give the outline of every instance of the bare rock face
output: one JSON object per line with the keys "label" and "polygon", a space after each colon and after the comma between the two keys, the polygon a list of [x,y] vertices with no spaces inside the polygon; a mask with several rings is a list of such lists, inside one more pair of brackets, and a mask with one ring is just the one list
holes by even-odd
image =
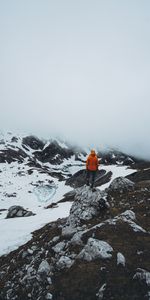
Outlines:
{"label": "bare rock face", "polygon": [[108,192],[118,192],[120,193],[125,192],[131,190],[133,190],[134,186],[134,182],[133,182],[130,180],[124,177],[118,177],[114,179],[110,185],[108,189]]}
{"label": "bare rock face", "polygon": [[28,136],[24,138],[23,139],[22,141],[23,147],[29,147],[34,150],[43,149],[44,145],[43,141],[42,141],[38,138],[34,136]]}
{"label": "bare rock face", "polygon": [[70,215],[68,219],[68,225],[74,227],[78,225],[83,221],[89,220],[95,216],[97,216],[100,212],[101,211],[105,209],[108,209],[109,205],[106,199],[107,195],[104,191],[101,191],[97,189],[93,192],[91,188],[87,186],[84,186],[81,188],[76,189],[75,201],[74,202],[72,206],[70,211]]}
{"label": "bare rock face", "polygon": [[74,153],[72,149],[67,148],[63,148],[56,142],[58,141],[53,141],[40,152],[39,151],[35,151],[34,154],[36,158],[44,163],[46,162],[50,162],[52,164],[58,164],[62,163],[64,159],[67,159],[71,157]]}
{"label": "bare rock face", "polygon": [[36,215],[31,211],[29,211],[25,209],[21,206],[19,206],[13,205],[15,206],[11,206],[8,210],[8,212],[6,218],[11,218],[22,217],[26,217]]}

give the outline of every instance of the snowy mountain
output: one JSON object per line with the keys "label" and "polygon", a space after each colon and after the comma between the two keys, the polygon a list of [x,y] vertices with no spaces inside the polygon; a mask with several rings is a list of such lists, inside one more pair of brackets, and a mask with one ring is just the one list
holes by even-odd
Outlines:
{"label": "snowy mountain", "polygon": [[[85,184],[85,163],[87,155],[86,151],[72,146],[57,139],[48,141],[42,140],[34,136],[19,136],[9,133],[1,136],[0,141],[0,233],[1,240],[0,247],[0,261],[1,269],[0,274],[1,284],[0,299],[55,299],[59,300],[90,299],[142,299],[147,296],[147,281],[149,277],[148,268],[144,262],[147,257],[149,227],[148,222],[148,212],[150,185],[150,163],[127,155],[112,149],[106,153],[97,152],[102,161],[95,183],[96,189],[93,193]],[[131,277],[136,279],[129,293],[125,298],[121,298],[121,293],[115,290],[116,283],[114,279],[113,271],[119,274],[117,278],[123,278],[123,286],[119,283],[120,288],[126,290],[126,286],[130,286]],[[139,293],[139,298],[135,292],[138,280],[142,282],[143,293]],[[77,278],[81,271],[82,277],[79,289],[79,282]],[[135,240],[135,247],[130,246],[131,240]],[[130,261],[134,253],[135,259]],[[124,245],[125,239],[129,245]],[[102,251],[103,255],[97,254]],[[106,256],[103,261],[102,255]]]}

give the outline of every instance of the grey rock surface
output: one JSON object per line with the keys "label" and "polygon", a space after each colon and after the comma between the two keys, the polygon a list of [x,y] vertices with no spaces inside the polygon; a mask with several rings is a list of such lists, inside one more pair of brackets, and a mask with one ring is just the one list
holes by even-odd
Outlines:
{"label": "grey rock surface", "polygon": [[117,265],[122,265],[124,268],[125,266],[126,261],[124,255],[122,253],[118,252],[117,255]]}
{"label": "grey rock surface", "polygon": [[87,243],[83,249],[81,251],[78,256],[78,259],[82,259],[87,261],[91,261],[97,259],[97,258],[104,259],[108,259],[112,257],[113,248],[106,242],[101,240],[98,240],[93,238],[89,238]]}
{"label": "grey rock surface", "polygon": [[97,189],[93,192],[91,188],[87,186],[83,186],[83,187],[76,189],[76,193],[74,202],[73,202],[68,220],[67,225],[73,227],[80,225],[81,221],[84,221],[89,220],[94,217],[98,215],[99,213],[105,209],[108,209],[109,205],[106,199],[107,195],[105,191],[101,191]]}
{"label": "grey rock surface", "polygon": [[54,252],[59,254],[59,252],[61,252],[64,248],[65,246],[65,242],[61,241],[63,242],[60,242],[53,247],[52,248]]}
{"label": "grey rock surface", "polygon": [[59,260],[57,261],[56,265],[58,269],[62,269],[69,268],[73,265],[74,261],[68,257],[66,256],[61,256]]}
{"label": "grey rock surface", "polygon": [[124,192],[130,190],[132,190],[133,189],[135,184],[130,180],[124,177],[118,177],[114,179],[111,183],[108,189],[109,192],[120,192],[118,193]]}
{"label": "grey rock surface", "polygon": [[48,273],[49,273],[51,268],[50,267],[49,263],[45,260],[43,260],[40,264],[38,270],[38,274],[44,274],[48,275]]}

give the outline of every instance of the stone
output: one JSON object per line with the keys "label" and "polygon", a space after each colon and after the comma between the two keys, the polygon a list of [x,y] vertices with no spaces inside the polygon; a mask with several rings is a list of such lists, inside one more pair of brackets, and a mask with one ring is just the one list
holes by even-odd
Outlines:
{"label": "stone", "polygon": [[44,260],[40,263],[37,273],[40,274],[44,274],[48,275],[50,271],[51,268],[50,267],[49,263],[45,260]]}
{"label": "stone", "polygon": [[82,230],[81,232],[76,232],[72,238],[70,242],[71,242],[71,244],[75,246],[76,245],[83,245],[83,242],[81,238],[83,234]]}
{"label": "stone", "polygon": [[108,259],[112,257],[113,248],[106,242],[101,240],[98,240],[93,238],[89,238],[87,243],[83,249],[81,251],[77,257],[78,259],[82,259],[87,261],[91,261],[99,258],[100,259]]}
{"label": "stone", "polygon": [[74,262],[73,260],[66,256],[61,256],[59,260],[57,261],[56,265],[58,269],[61,269],[70,268]]}
{"label": "stone", "polygon": [[150,272],[144,269],[138,268],[135,275],[134,274],[133,279],[138,279],[136,280],[142,281],[146,283],[149,288],[150,286]]}
{"label": "stone", "polygon": [[118,252],[117,255],[117,265],[122,265],[124,268],[125,266],[126,261],[124,255],[122,253]]}
{"label": "stone", "polygon": [[114,179],[111,183],[108,189],[108,191],[109,193],[114,192],[119,192],[119,193],[131,190],[133,190],[135,183],[130,180],[124,177],[118,177]]}
{"label": "stone", "polygon": [[45,296],[46,300],[51,300],[53,297],[51,293],[47,293],[46,298]]}
{"label": "stone", "polygon": [[102,300],[103,299],[103,295],[106,288],[106,284],[103,284],[100,288],[97,294],[96,295],[98,300]]}
{"label": "stone", "polygon": [[53,247],[52,248],[55,253],[59,253],[60,252],[64,249],[65,245],[65,242],[60,242]]}
{"label": "stone", "polygon": [[63,237],[67,237],[68,238],[73,236],[76,232],[76,228],[74,228],[70,226],[66,226],[62,228],[62,235]]}
{"label": "stone", "polygon": [[[66,185],[69,185],[74,188],[78,188],[84,186],[82,185],[86,184],[86,178],[87,174],[86,170],[80,170],[66,180]],[[100,169],[102,170],[98,170],[96,175],[95,182],[95,187],[100,186],[110,181],[112,174],[112,172],[106,172],[106,170]]]}

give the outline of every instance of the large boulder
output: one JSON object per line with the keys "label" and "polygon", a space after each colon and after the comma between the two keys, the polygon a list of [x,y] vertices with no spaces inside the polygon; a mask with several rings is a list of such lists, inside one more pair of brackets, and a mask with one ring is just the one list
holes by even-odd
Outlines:
{"label": "large boulder", "polygon": [[[77,172],[68,179],[66,181],[66,185],[70,185],[72,187],[77,188],[83,186],[85,183],[86,185],[86,178],[87,174],[86,170],[80,170]],[[95,185],[96,187],[106,183],[110,181],[112,174],[112,172],[106,172],[105,170],[101,169],[102,170],[98,170],[96,176],[95,181]]]}
{"label": "large boulder", "polygon": [[107,259],[112,257],[113,248],[106,242],[101,240],[98,240],[93,238],[89,238],[87,243],[80,253],[79,252],[78,258],[81,259],[88,261],[91,261],[99,258],[102,259]]}
{"label": "large boulder", "polygon": [[13,205],[15,206],[11,206],[8,210],[8,212],[6,218],[10,218],[21,217],[26,217],[36,215],[31,211],[29,211],[25,209],[21,206]]}
{"label": "large boulder", "polygon": [[114,179],[110,185],[108,189],[108,192],[111,193],[118,192],[116,193],[120,192],[119,193],[125,192],[131,190],[133,190],[134,186],[134,183],[130,180],[124,177],[118,177]]}
{"label": "large boulder", "polygon": [[68,218],[68,225],[72,226],[73,227],[79,225],[83,221],[89,220],[94,217],[100,214],[100,212],[109,207],[109,205],[106,199],[107,195],[104,191],[101,191],[97,189],[95,189],[94,193],[91,188],[87,186],[82,187],[75,190],[76,194],[75,195],[74,201],[71,208],[69,217]]}

